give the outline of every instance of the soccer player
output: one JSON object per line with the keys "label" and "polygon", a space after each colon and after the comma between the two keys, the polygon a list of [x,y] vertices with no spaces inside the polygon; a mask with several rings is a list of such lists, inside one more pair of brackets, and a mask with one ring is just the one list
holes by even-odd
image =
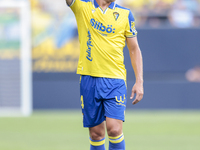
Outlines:
{"label": "soccer player", "polygon": [[143,68],[142,55],[137,41],[134,17],[129,9],[120,6],[115,3],[115,0],[65,0],[74,13],[77,21],[80,46],[80,53],[77,71],[77,74],[80,74],[80,95],[83,118],[83,126],[89,128],[90,140],[90,150],[105,150],[105,130],[106,128],[109,140],[109,150],[125,150],[125,144],[122,126],[124,119],[127,98],[126,93],[126,71],[124,63],[123,49],[126,41],[128,47],[132,65],[135,73],[136,81],[132,89],[130,99],[133,99],[135,93],[136,96],[132,103],[135,104],[139,102],[143,97]]}

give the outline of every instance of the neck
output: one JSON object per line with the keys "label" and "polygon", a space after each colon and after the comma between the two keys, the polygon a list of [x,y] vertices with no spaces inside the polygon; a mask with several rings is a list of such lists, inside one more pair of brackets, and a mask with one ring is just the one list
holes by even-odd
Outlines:
{"label": "neck", "polygon": [[113,1],[109,0],[96,0],[96,1],[103,10],[107,8],[111,3]]}

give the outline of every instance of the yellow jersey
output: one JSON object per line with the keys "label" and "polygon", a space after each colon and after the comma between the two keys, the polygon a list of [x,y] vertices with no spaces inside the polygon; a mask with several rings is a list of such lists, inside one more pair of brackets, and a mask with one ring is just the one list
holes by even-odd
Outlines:
{"label": "yellow jersey", "polygon": [[124,64],[124,60],[123,49],[125,46],[125,41],[127,37],[129,38],[137,35],[137,32],[135,28],[134,18],[130,10],[126,8],[120,6],[113,2],[104,10],[99,6],[96,0],[73,0],[69,6],[74,13],[76,18],[78,29],[79,38],[80,46],[80,53],[78,65],[77,70],[77,74],[95,76],[93,77],[98,77],[115,78],[122,79],[126,80],[126,70]]}

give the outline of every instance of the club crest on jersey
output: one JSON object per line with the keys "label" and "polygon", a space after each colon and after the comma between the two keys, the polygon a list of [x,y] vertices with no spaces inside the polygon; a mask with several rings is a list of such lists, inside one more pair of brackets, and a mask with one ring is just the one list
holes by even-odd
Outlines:
{"label": "club crest on jersey", "polygon": [[114,12],[113,15],[115,19],[116,22],[119,17],[119,13],[118,12]]}

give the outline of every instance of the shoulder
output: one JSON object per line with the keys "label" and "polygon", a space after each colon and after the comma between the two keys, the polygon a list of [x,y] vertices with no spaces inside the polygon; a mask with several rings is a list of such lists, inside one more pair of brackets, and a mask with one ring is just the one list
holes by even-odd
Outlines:
{"label": "shoulder", "polygon": [[126,10],[130,11],[131,10],[125,7],[119,6],[121,5],[116,4],[115,7],[116,8],[123,9],[121,10]]}
{"label": "shoulder", "polygon": [[132,14],[130,9],[119,5],[117,3],[115,6],[115,9],[123,13],[124,14],[128,15],[128,17],[131,13]]}
{"label": "shoulder", "polygon": [[78,4],[91,2],[91,0],[72,0],[72,3],[69,5],[70,7],[74,5],[72,4]]}
{"label": "shoulder", "polygon": [[116,11],[117,10],[126,16],[127,16],[129,21],[132,20],[134,20],[134,17],[130,9],[119,5],[117,3],[115,6]]}
{"label": "shoulder", "polygon": [[69,6],[75,14],[80,14],[80,13],[85,7],[87,9],[89,5],[87,4],[91,4],[91,0],[72,0],[72,2]]}

